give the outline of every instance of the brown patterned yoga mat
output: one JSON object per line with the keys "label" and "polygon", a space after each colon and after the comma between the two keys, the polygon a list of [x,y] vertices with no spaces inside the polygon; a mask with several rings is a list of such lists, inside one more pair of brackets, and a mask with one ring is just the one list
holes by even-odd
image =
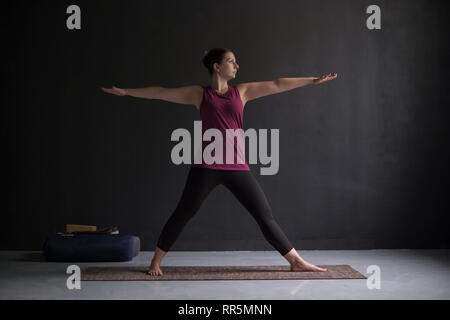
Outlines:
{"label": "brown patterned yoga mat", "polygon": [[101,267],[89,267],[81,271],[81,280],[90,281],[134,281],[138,280],[142,281],[161,280],[283,280],[312,279],[366,279],[366,277],[348,265],[320,265],[320,267],[328,268],[326,272],[291,272],[289,264],[285,266],[160,266],[164,276],[152,276],[147,274],[148,266]]}

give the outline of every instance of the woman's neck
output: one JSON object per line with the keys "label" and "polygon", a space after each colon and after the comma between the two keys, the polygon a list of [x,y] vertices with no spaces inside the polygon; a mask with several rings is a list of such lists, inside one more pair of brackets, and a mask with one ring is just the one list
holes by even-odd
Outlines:
{"label": "woman's neck", "polygon": [[213,77],[212,76],[210,87],[219,92],[224,93],[228,90],[228,86],[227,81],[221,78],[219,78],[215,73]]}

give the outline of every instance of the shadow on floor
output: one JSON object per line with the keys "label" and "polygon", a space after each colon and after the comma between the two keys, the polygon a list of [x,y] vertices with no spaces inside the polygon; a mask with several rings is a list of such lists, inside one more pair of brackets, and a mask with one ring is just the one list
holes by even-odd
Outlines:
{"label": "shadow on floor", "polygon": [[35,262],[48,262],[42,252],[27,252],[29,253],[24,253],[18,258],[13,261]]}

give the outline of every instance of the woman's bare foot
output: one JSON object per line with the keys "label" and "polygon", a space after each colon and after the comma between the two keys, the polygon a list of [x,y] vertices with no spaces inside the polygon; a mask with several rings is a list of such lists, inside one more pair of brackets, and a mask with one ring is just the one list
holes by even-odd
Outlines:
{"label": "woman's bare foot", "polygon": [[320,272],[324,272],[328,269],[319,267],[305,261],[306,260],[295,259],[297,260],[292,263],[291,262],[291,267],[290,271],[297,271],[297,272],[301,271]]}
{"label": "woman's bare foot", "polygon": [[295,249],[296,248],[292,248],[288,253],[283,256],[290,264],[291,266],[291,271],[311,271],[324,272],[328,270],[325,268],[321,268],[307,262],[301,257],[300,256]]}
{"label": "woman's bare foot", "polygon": [[152,263],[148,272],[146,272],[150,275],[155,276],[162,276],[163,274],[161,270],[159,265],[155,263],[152,262]]}
{"label": "woman's bare foot", "polygon": [[149,268],[148,274],[154,276],[162,276],[163,274],[160,268],[160,266],[162,259],[165,255],[168,252],[163,250],[156,246],[155,251],[151,264]]}

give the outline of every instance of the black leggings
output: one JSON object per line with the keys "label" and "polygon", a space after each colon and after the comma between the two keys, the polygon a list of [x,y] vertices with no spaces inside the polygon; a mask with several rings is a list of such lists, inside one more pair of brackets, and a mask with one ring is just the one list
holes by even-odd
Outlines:
{"label": "black leggings", "polygon": [[250,171],[217,170],[197,167],[191,167],[188,176],[181,198],[175,210],[166,223],[157,242],[157,246],[164,251],[169,251],[186,224],[196,213],[207,196],[217,185],[222,184],[229,189],[250,213],[258,224],[266,240],[283,256],[290,251],[293,247],[273,217],[271,208],[259,184]]}

